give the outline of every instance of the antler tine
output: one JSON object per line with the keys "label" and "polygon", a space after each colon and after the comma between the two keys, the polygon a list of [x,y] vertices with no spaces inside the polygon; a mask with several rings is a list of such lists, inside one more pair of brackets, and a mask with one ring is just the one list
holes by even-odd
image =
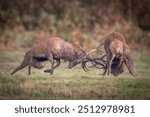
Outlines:
{"label": "antler tine", "polygon": [[[92,65],[94,66],[91,66],[99,69],[105,69],[106,64],[101,61],[100,62],[96,60],[95,59],[93,64]],[[99,65],[100,65],[100,67],[96,66]]]}
{"label": "antler tine", "polygon": [[[94,68],[95,67],[99,69],[105,69],[106,64],[106,60],[105,62],[104,58],[106,55],[107,54],[104,55],[100,58],[93,58],[93,60],[94,64],[92,64]],[[100,67],[97,67],[97,65],[103,66],[99,68]]]}
{"label": "antler tine", "polygon": [[92,49],[91,51],[87,52],[87,56],[88,55],[94,52],[99,53],[100,53],[102,56],[104,52],[98,49],[105,44],[104,43],[104,42],[100,44],[99,45],[99,46],[95,48],[97,49]]}
{"label": "antler tine", "polygon": [[86,64],[88,61],[84,61],[86,62],[82,62],[81,66],[82,68],[85,72],[90,71],[87,67]]}
{"label": "antler tine", "polygon": [[[100,58],[94,58],[88,55],[87,56],[88,59],[86,61],[82,62],[82,68],[85,70],[83,71],[87,70],[85,71],[89,70],[86,66],[87,61],[88,62],[91,62],[93,67],[95,67],[99,69],[105,69],[106,64],[107,63],[103,60],[104,56]],[[97,67],[97,65],[103,66],[101,67]]]}

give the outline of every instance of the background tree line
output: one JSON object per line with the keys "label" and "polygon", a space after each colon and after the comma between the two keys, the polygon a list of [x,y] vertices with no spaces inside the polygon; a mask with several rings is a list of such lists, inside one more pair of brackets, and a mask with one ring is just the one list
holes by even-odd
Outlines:
{"label": "background tree line", "polygon": [[149,8],[150,1],[148,0],[87,0],[28,0],[0,0],[0,41],[1,45],[7,46],[11,44],[22,46],[28,46],[32,45],[34,41],[43,39],[47,36],[58,35],[62,36],[70,41],[74,41],[84,47],[84,46],[90,45],[91,49],[98,42],[103,39],[105,35],[114,30],[119,31],[125,34],[129,43],[130,41],[133,48],[138,49],[138,45],[145,45],[149,46],[150,42],[148,38],[150,37],[150,21],[149,23],[150,15],[150,6]]}

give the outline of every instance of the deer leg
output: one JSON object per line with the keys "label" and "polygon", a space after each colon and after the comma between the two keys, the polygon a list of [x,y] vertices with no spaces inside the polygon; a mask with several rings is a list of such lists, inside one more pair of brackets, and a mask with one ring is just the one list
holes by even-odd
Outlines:
{"label": "deer leg", "polygon": [[106,69],[105,69],[102,75],[105,76],[106,74]]}
{"label": "deer leg", "polygon": [[107,72],[108,69],[107,64],[106,62],[106,65],[103,67],[104,71],[102,75],[105,76]]}
{"label": "deer leg", "polygon": [[53,73],[54,61],[52,54],[49,54],[48,56],[48,60],[49,60],[51,64],[51,68],[49,69],[44,70],[44,72],[49,72],[51,76]]}
{"label": "deer leg", "polygon": [[106,64],[103,69],[104,69],[104,72],[102,74],[104,77],[106,74],[107,68],[107,64]]}
{"label": "deer leg", "polygon": [[110,58],[111,60],[110,54],[107,54],[106,56],[107,58],[105,72],[104,70],[103,75],[107,75],[106,74],[108,70],[109,64]]}
{"label": "deer leg", "polygon": [[108,54],[107,55],[107,59],[106,68],[103,74],[104,75],[106,75],[106,72],[108,76],[110,72],[111,74],[111,65],[113,60],[115,56],[116,55],[114,55],[110,53]]}
{"label": "deer leg", "polygon": [[32,74],[31,73],[31,67],[33,66],[29,65],[28,68],[28,75]]}
{"label": "deer leg", "polygon": [[125,58],[125,62],[124,60],[126,66],[128,69],[128,70],[133,77],[137,76],[136,75],[134,68],[132,65],[133,64],[130,64],[128,60]]}
{"label": "deer leg", "polygon": [[52,68],[51,69],[47,69],[43,72],[49,72],[54,70],[54,69],[60,65],[60,59],[57,59],[56,61],[56,65]]}
{"label": "deer leg", "polygon": [[28,71],[28,75],[32,74],[31,73],[31,70],[33,59],[31,58],[29,62]]}
{"label": "deer leg", "polygon": [[137,76],[137,74],[134,68],[132,60],[130,53],[126,51],[124,54],[125,64],[129,71],[132,75],[133,77]]}
{"label": "deer leg", "polygon": [[30,63],[28,67],[28,75],[32,74],[31,73],[31,69],[33,60],[32,58],[30,61]]}
{"label": "deer leg", "polygon": [[[108,69],[108,60],[110,60],[109,56],[106,55],[108,54],[105,54],[100,58],[101,60],[104,64],[105,65],[101,68],[105,70],[104,71],[102,75],[104,76],[104,74],[105,76]],[[107,61],[103,59],[105,58],[103,57],[107,57]]]}
{"label": "deer leg", "polygon": [[11,74],[12,75],[18,71],[22,69],[27,66],[28,66],[28,63],[24,64],[22,64],[14,70]]}
{"label": "deer leg", "polygon": [[52,68],[53,70],[60,65],[60,59],[57,59],[56,61],[56,65]]}
{"label": "deer leg", "polygon": [[51,69],[47,69],[43,71],[45,72],[49,72],[51,76],[53,73],[53,68],[55,63],[53,58],[52,54],[49,54],[47,58],[50,62],[51,64]]}
{"label": "deer leg", "polygon": [[27,54],[26,54],[23,61],[22,61],[21,65],[14,70],[11,74],[12,75],[18,71],[22,69],[30,64],[31,56]]}
{"label": "deer leg", "polygon": [[108,70],[107,74],[108,76],[111,72],[111,66],[112,62],[115,57],[115,55],[112,55],[112,57],[108,63]]}

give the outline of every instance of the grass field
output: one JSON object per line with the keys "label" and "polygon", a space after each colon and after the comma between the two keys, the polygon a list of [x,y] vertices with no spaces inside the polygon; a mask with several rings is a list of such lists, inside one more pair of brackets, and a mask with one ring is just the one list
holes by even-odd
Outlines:
{"label": "grass field", "polygon": [[[78,66],[72,69],[67,68],[68,63],[61,62],[63,63],[55,70],[53,75],[49,75],[48,73],[43,73],[44,69],[38,70],[33,68],[30,77],[27,73],[27,68],[24,69],[16,73],[15,75],[11,76],[10,73],[20,64],[23,59],[24,54],[26,50],[11,51],[13,50],[0,50],[0,99],[150,99],[150,56],[145,54],[140,54],[136,53],[133,57],[136,68],[138,75],[139,76],[135,79],[129,74],[127,70],[119,77],[115,77],[111,76],[107,77],[101,76],[102,71],[93,68],[87,73],[85,72]],[[47,61],[47,68],[49,64]]]}

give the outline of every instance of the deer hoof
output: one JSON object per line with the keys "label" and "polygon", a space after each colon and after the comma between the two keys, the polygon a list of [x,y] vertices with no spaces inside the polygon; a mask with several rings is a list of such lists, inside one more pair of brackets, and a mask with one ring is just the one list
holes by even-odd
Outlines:
{"label": "deer hoof", "polygon": [[51,76],[53,74],[53,70],[51,69],[45,69],[47,70],[43,70],[45,71],[43,72],[50,73]]}
{"label": "deer hoof", "polygon": [[48,69],[44,70],[44,72],[50,72],[51,70],[52,69]]}
{"label": "deer hoof", "polygon": [[53,73],[53,70],[51,68],[50,70],[50,75],[54,74]]}

